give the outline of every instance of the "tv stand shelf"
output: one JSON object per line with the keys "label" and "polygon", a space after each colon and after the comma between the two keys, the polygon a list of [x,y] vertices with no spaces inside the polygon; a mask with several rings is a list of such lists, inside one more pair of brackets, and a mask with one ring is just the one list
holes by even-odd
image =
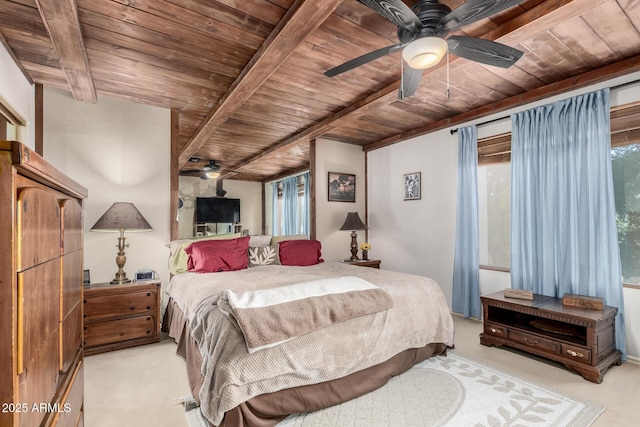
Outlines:
{"label": "tv stand shelf", "polygon": [[484,319],[484,330],[480,335],[481,344],[489,346],[494,345],[499,347],[505,345],[559,362],[582,375],[586,379],[593,382],[600,383],[608,368],[613,364],[621,365],[621,352],[616,348],[615,337],[615,319],[617,308],[605,306],[604,310],[591,310],[573,307],[563,306],[562,299],[535,294],[533,301],[509,298],[505,298],[502,291],[481,297]]}

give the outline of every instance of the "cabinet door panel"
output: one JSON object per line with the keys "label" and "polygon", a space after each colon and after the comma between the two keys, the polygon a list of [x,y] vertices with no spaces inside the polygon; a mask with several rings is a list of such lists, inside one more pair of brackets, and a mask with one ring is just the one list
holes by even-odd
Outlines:
{"label": "cabinet door panel", "polygon": [[78,303],[63,320],[60,325],[60,371],[64,373],[67,372],[76,358],[76,356],[81,349],[82,341],[82,304]]}
{"label": "cabinet door panel", "polygon": [[60,202],[63,221],[62,222],[62,253],[65,254],[82,249],[83,244],[82,235],[82,208],[80,202],[74,199],[68,199]]}
{"label": "cabinet door panel", "polygon": [[82,272],[83,252],[79,250],[74,252],[68,253],[61,258],[62,262],[61,268],[63,276],[62,275],[61,311],[60,320],[67,316],[71,309],[81,301],[83,286]]}
{"label": "cabinet door panel", "polygon": [[19,378],[19,394],[16,402],[22,403],[26,404],[29,410],[25,413],[19,414],[19,427],[35,427],[40,426],[45,416],[49,415],[46,410],[40,411],[35,411],[31,409],[36,405],[39,409],[41,404],[45,404],[52,403],[58,384],[58,359],[57,354],[58,342],[58,338],[55,334],[50,336],[43,342],[39,343],[39,352],[35,353],[32,358],[25,360],[24,369],[22,374]]}
{"label": "cabinet door panel", "polygon": [[60,230],[61,225],[58,199],[51,193],[39,188],[23,188],[18,192],[17,209],[17,270],[21,271],[59,256],[61,243]]}
{"label": "cabinet door panel", "polygon": [[[37,353],[42,351],[41,347],[48,338],[55,334],[56,344],[58,340],[58,333],[60,302],[60,259],[54,259],[22,272],[18,273],[19,300],[18,305],[19,309],[18,328],[19,363],[21,356],[25,364],[30,360],[35,359]],[[56,373],[58,364],[57,350],[50,358],[55,359]]]}

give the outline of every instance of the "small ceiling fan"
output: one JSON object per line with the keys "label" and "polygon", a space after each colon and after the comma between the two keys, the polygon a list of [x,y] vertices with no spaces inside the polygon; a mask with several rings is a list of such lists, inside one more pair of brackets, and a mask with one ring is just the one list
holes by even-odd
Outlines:
{"label": "small ceiling fan", "polygon": [[411,9],[400,0],[357,0],[398,26],[397,32],[399,43],[376,50],[346,62],[325,72],[326,76],[333,77],[391,53],[401,50],[403,59],[406,64],[403,68],[402,82],[398,95],[399,99],[403,99],[414,94],[417,89],[423,70],[436,65],[448,51],[460,57],[489,65],[507,68],[514,64],[523,55],[522,51],[500,43],[475,37],[452,35],[445,39],[448,33],[469,24],[488,17],[520,3],[525,0],[469,0],[453,11],[446,5],[440,3],[436,0],[420,0]]}
{"label": "small ceiling fan", "polygon": [[[221,166],[217,164],[215,160],[209,160],[207,164],[203,167],[199,169],[189,169],[181,170],[179,173],[180,176],[200,176],[201,179],[214,179],[219,177],[220,175]],[[197,163],[202,159],[194,157],[189,159],[190,162]]]}

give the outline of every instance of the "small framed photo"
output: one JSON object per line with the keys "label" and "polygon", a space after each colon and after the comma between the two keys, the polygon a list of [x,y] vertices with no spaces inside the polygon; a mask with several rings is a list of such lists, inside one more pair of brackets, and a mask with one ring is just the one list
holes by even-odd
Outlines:
{"label": "small framed photo", "polygon": [[415,173],[404,174],[403,187],[404,200],[419,200],[421,197],[421,172],[415,172]]}
{"label": "small framed photo", "polygon": [[351,202],[355,203],[356,187],[356,176],[353,174],[334,172],[328,172],[328,201],[347,202]]}

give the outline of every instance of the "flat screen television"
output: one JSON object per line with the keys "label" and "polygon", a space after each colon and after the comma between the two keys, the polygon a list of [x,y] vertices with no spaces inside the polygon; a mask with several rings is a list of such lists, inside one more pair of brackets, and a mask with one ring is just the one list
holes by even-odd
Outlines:
{"label": "flat screen television", "polygon": [[196,197],[195,223],[240,223],[240,199],[235,199],[219,197],[210,197],[206,198],[200,197]]}

